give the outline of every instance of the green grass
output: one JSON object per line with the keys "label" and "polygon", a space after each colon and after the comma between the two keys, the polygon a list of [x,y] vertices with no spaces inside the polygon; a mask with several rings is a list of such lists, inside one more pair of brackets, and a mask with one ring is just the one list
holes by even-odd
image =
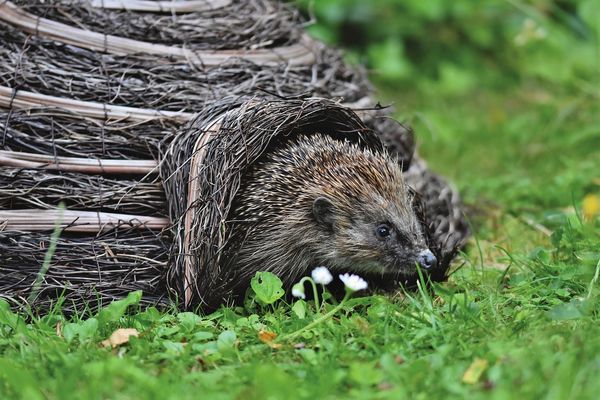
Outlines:
{"label": "green grass", "polygon": [[[269,345],[260,340],[261,332],[273,332],[281,338],[304,327],[335,306],[329,302],[321,313],[315,313],[311,303],[288,304],[281,302],[248,310],[224,308],[210,315],[137,309],[137,293],[120,303],[114,303],[94,316],[64,318],[58,310],[40,318],[14,314],[0,301],[0,398],[53,399],[213,398],[218,399],[358,398],[411,399],[463,398],[526,399],[596,399],[600,390],[600,217],[583,220],[581,209],[585,195],[600,194],[600,93],[568,82],[551,83],[533,79],[498,89],[488,89],[486,85],[461,94],[436,92],[435,85],[420,86],[421,80],[397,93],[384,93],[383,98],[394,102],[399,116],[415,125],[421,152],[432,168],[454,181],[469,205],[476,234],[456,265],[462,265],[447,283],[435,286],[434,293],[419,291],[391,297],[355,297],[345,303],[337,314],[291,340]],[[136,328],[140,336],[113,349],[101,345],[117,328]]]}
{"label": "green grass", "polygon": [[[318,316],[308,304],[303,320],[283,302],[250,311],[226,308],[207,316],[150,309],[123,314],[127,303],[136,310],[135,294],[124,304],[115,304],[92,318],[65,320],[57,311],[26,324],[24,315],[15,315],[0,305],[0,398],[274,398],[504,398],[593,399],[600,390],[600,292],[597,280],[600,267],[600,220],[581,222],[578,211],[584,193],[598,191],[600,148],[598,144],[598,101],[547,94],[543,102],[532,92],[516,90],[505,94],[482,93],[472,98],[415,98],[397,107],[401,116],[410,117],[420,133],[421,151],[434,168],[453,178],[476,213],[477,234],[462,259],[464,264],[447,283],[435,287],[435,294],[417,292],[392,298],[377,296],[351,299],[335,316],[275,350],[259,340],[259,331],[274,332],[281,337],[305,326]],[[141,336],[113,350],[99,344],[119,327],[136,328]]]}

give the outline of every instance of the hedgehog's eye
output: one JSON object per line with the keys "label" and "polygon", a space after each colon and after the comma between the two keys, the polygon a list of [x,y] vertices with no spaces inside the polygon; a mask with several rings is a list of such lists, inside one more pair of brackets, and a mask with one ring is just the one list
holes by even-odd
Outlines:
{"label": "hedgehog's eye", "polygon": [[390,227],[386,224],[382,224],[377,227],[375,232],[377,237],[380,239],[384,239],[388,237],[390,235],[391,231]]}

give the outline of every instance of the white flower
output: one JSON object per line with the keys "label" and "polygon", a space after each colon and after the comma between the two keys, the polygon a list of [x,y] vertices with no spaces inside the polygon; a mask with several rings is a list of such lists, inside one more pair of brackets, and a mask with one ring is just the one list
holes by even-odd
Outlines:
{"label": "white flower", "polygon": [[321,267],[316,267],[312,272],[311,274],[312,278],[317,284],[328,285],[333,279],[333,277],[327,268],[323,266],[319,266]]}
{"label": "white flower", "polygon": [[305,294],[303,285],[299,283],[296,284],[292,286],[292,294],[293,296],[298,298],[305,299]]}
{"label": "white flower", "polygon": [[357,275],[352,274],[345,273],[347,274],[339,275],[340,279],[349,290],[354,291],[362,290],[367,288],[368,286],[367,282],[364,279]]}

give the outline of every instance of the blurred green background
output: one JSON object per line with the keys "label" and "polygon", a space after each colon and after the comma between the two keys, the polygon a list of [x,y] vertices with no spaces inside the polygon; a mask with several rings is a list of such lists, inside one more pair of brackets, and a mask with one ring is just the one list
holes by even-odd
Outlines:
{"label": "blurred green background", "polygon": [[316,20],[308,29],[312,35],[345,50],[348,60],[366,65],[382,100],[394,104],[398,119],[409,121],[415,128],[421,152],[433,168],[455,181],[469,202],[480,202],[487,199],[508,211],[546,213],[548,209],[579,205],[586,194],[597,193],[600,175],[600,43],[600,0],[551,1],[547,0],[425,0],[322,0],[314,1],[300,0],[299,4],[304,12]]}
{"label": "blurred green background", "polygon": [[304,11],[316,17],[316,24],[309,28],[310,33],[328,43],[345,47],[349,59],[364,63],[373,71],[373,77],[377,82],[397,88],[413,88],[416,83],[421,87],[446,94],[465,94],[481,86],[498,89],[528,83],[567,84],[571,87],[583,90],[593,90],[592,84],[598,84],[598,51],[597,42],[600,2],[592,0],[553,1],[485,0],[321,0],[300,2]]}

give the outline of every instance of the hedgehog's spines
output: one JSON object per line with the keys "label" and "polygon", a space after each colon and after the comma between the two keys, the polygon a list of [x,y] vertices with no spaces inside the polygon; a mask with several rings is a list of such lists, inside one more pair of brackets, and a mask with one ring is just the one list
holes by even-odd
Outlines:
{"label": "hedgehog's spines", "polygon": [[[233,236],[227,256],[228,262],[224,272],[231,275],[231,282],[242,285],[258,271],[268,270],[277,274],[288,286],[315,266],[324,264],[333,269],[359,271],[363,273],[414,269],[414,254],[424,246],[424,238],[412,206],[412,200],[397,160],[384,151],[365,149],[354,143],[334,139],[328,135],[316,134],[301,136],[272,152],[254,166],[244,178],[231,215]],[[394,225],[405,242],[405,250],[391,249],[399,255],[380,254],[383,250],[373,233],[376,225],[384,222]],[[326,198],[331,204],[336,216],[331,231],[324,228],[314,216],[314,200],[320,197]]]}

